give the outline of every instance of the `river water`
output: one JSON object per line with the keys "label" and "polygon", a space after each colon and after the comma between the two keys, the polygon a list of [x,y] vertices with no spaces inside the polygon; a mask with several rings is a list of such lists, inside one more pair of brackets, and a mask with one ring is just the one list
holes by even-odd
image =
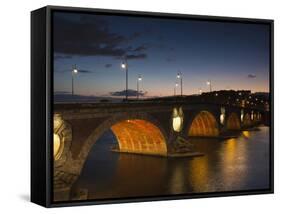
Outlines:
{"label": "river water", "polygon": [[202,139],[191,139],[190,141],[194,146],[195,150],[204,153],[204,156],[192,158],[168,158],[140,155],[115,153],[110,151],[110,148],[118,143],[111,131],[106,132],[96,143],[91,150],[80,177],[76,183],[75,187],[79,189],[86,189],[88,192],[88,199],[97,199],[127,197],[146,196],[157,196],[175,194],[209,192],[236,191],[242,190],[265,189],[269,188],[269,127],[259,127],[259,131],[243,131],[238,138],[234,138],[226,140]]}

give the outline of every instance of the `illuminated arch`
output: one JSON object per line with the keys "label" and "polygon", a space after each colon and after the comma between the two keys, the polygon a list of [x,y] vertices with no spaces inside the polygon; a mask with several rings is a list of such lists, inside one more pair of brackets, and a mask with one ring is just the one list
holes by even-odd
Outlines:
{"label": "illuminated arch", "polygon": [[155,155],[159,155],[163,156],[167,155],[167,148],[166,141],[167,137],[159,122],[149,115],[145,113],[137,113],[123,113],[117,114],[109,118],[103,122],[96,128],[92,132],[83,144],[83,146],[78,156],[79,161],[82,165],[87,158],[88,154],[95,143],[107,130],[112,130],[117,139],[120,151],[134,153],[150,154]]}
{"label": "illuminated arch", "polygon": [[[68,128],[60,129],[57,132],[54,128],[54,134],[60,133],[61,138],[59,139],[66,143],[63,150],[63,153],[59,159],[54,162],[55,165],[54,170],[54,200],[60,200],[60,194],[56,195],[56,192],[70,188],[81,174],[85,162],[92,147],[101,136],[107,131],[111,129],[117,139],[121,151],[125,152],[156,155],[165,156],[167,155],[167,135],[159,122],[153,117],[146,113],[134,112],[130,113],[122,113],[113,115],[107,118],[95,128],[84,142],[81,142],[83,145],[77,157],[73,158],[69,148],[72,140],[72,130],[71,125],[64,120],[61,127],[65,126]],[[70,167],[70,172],[64,169]],[[56,123],[53,127],[57,127]]]}
{"label": "illuminated arch", "polygon": [[239,130],[241,128],[239,118],[237,114],[233,112],[228,116],[228,117],[227,121],[226,126],[228,130]]}
{"label": "illuminated arch", "polygon": [[244,126],[247,127],[252,125],[252,120],[251,122],[250,114],[247,113],[244,118],[243,123]]}
{"label": "illuminated arch", "polygon": [[120,151],[124,152],[135,153],[148,154],[167,155],[167,149],[165,139],[159,128],[150,122],[144,120],[136,119],[131,120],[124,120],[112,126],[111,129],[116,137],[118,142]]}
{"label": "illuminated arch", "polygon": [[211,113],[207,111],[202,111],[196,115],[191,124],[188,132],[188,136],[211,137],[214,137],[219,135],[218,123],[212,113]]}

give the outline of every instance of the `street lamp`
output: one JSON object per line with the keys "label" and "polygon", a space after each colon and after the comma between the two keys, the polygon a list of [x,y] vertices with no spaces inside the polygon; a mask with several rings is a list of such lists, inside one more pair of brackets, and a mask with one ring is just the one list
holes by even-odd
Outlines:
{"label": "street lamp", "polygon": [[125,55],[124,60],[121,64],[121,68],[124,69],[125,69],[126,75],[126,102],[128,99],[128,67],[127,58]]}
{"label": "street lamp", "polygon": [[211,80],[209,80],[205,83],[210,86],[209,87],[210,92],[212,92],[212,85]]}
{"label": "street lamp", "polygon": [[139,99],[139,81],[140,83],[142,81],[142,77],[139,73],[137,81],[137,99]]}
{"label": "street lamp", "polygon": [[76,66],[77,65],[74,65],[72,71],[72,97],[74,94],[74,74],[75,76],[78,72],[78,70]]}
{"label": "street lamp", "polygon": [[202,89],[200,87],[199,89],[199,95],[203,94],[202,93]]}
{"label": "street lamp", "polygon": [[183,91],[182,78],[182,74],[183,73],[179,72],[177,74],[177,79],[180,79],[181,91],[181,97],[183,95]]}

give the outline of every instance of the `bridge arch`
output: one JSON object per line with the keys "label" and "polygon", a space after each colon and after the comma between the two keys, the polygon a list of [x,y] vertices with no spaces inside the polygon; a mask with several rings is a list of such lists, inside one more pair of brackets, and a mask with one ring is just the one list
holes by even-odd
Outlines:
{"label": "bridge arch", "polygon": [[227,119],[226,126],[227,129],[230,130],[237,130],[241,129],[240,121],[238,116],[237,113],[233,112],[231,113],[230,114]]}
{"label": "bridge arch", "polygon": [[165,132],[161,126],[159,122],[149,115],[145,113],[122,113],[113,116],[109,118],[92,131],[90,135],[83,144],[81,151],[78,156],[79,161],[84,162],[87,158],[89,152],[94,144],[107,130],[111,130],[114,134],[118,142],[119,148],[121,152],[140,153],[144,154],[159,155],[163,156],[167,155],[167,136]]}
{"label": "bridge arch", "polygon": [[119,148],[120,151],[124,152],[137,153],[148,154],[165,155],[167,152],[166,141],[162,133],[158,127],[152,123],[146,120],[140,119],[131,119],[129,120],[124,120],[112,126],[111,129],[116,137],[118,142]]}
{"label": "bridge arch", "polygon": [[251,118],[249,113],[247,113],[244,117],[243,122],[243,126],[248,127],[252,125],[252,123]]}
{"label": "bridge arch", "polygon": [[84,141],[81,149],[76,157],[73,157],[70,147],[72,146],[72,135],[77,130],[72,130],[71,124],[59,117],[59,118],[53,121],[57,124],[59,120],[59,125],[54,124],[54,134],[59,135],[64,144],[60,158],[56,159],[56,154],[54,154],[54,200],[57,201],[64,200],[70,197],[70,193],[74,184],[77,180],[83,170],[84,164],[92,147],[96,142],[107,130],[111,129],[117,139],[120,149],[124,152],[137,153],[166,156],[167,154],[167,135],[166,133],[158,121],[153,117],[146,113],[119,113],[109,117],[96,127],[92,131],[88,138]]}
{"label": "bridge arch", "polygon": [[201,111],[197,114],[196,114],[191,123],[188,129],[188,136],[207,137],[215,137],[219,135],[219,128],[218,123],[215,117],[211,112],[207,111]]}

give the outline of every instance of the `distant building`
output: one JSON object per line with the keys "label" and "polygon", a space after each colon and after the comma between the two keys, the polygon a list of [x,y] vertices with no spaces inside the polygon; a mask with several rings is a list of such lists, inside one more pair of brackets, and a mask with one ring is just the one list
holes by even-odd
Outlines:
{"label": "distant building", "polygon": [[164,97],[153,98],[147,99],[147,101],[151,101],[166,102],[164,101],[180,102],[185,101],[183,102],[198,103],[212,103],[226,105],[230,105],[242,107],[248,107],[264,109],[269,109],[269,93],[253,93],[252,94],[250,90],[221,90],[219,91],[205,92],[201,94],[193,95],[174,96]]}

